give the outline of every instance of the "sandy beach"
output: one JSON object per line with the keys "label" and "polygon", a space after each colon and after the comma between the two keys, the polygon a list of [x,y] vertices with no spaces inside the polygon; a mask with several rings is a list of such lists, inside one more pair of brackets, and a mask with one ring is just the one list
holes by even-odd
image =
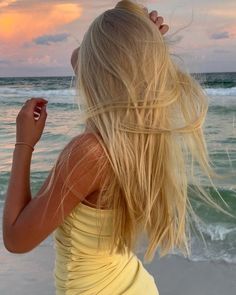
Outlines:
{"label": "sandy beach", "polygon": [[[157,253],[151,264],[144,264],[145,268],[152,274],[155,279],[160,295],[236,295],[236,226],[235,221],[225,217],[220,213],[203,206],[200,202],[194,202],[194,211],[207,223],[201,228],[206,238],[209,251],[205,249],[201,243],[196,241],[192,244],[197,258],[212,257],[217,260],[233,262],[229,264],[225,262],[194,262],[179,256],[169,255],[160,259]],[[41,97],[42,93],[50,100],[49,113],[50,122],[46,134],[37,146],[37,150],[32,159],[31,176],[32,196],[38,191],[62,148],[72,137],[65,133],[65,126],[74,120],[76,112],[72,106],[73,100],[70,77],[45,77],[33,78],[9,78],[0,80],[0,96],[2,103],[2,111],[0,115],[0,126],[4,126],[2,130],[0,152],[1,161],[0,206],[0,217],[2,221],[2,210],[5,199],[11,165],[12,149],[8,148],[15,140],[15,125],[16,111],[24,102],[30,91],[37,97]],[[220,176],[236,169],[235,129],[236,89],[236,73],[208,73],[201,76],[206,83],[205,87],[211,96],[211,100],[205,128],[206,132],[210,155],[219,169]],[[0,295],[51,295],[55,294],[53,273],[55,256],[51,235],[31,252],[23,254],[15,254],[7,252],[2,242],[2,230],[0,225]],[[232,212],[236,212],[235,192],[235,177],[218,180],[216,185],[224,199],[232,209]],[[210,185],[200,178],[204,188],[213,193]],[[137,255],[143,262],[143,257],[140,251]],[[232,158],[232,163],[227,161]],[[197,236],[193,235],[195,241]]]}
{"label": "sandy beach", "polygon": [[[160,259],[157,253],[151,264],[144,264],[145,268],[153,275],[161,295],[232,295],[236,294],[236,264],[230,264],[223,262],[193,262],[179,256],[171,255],[166,256]],[[52,235],[47,238],[47,244],[43,242],[38,247],[27,253],[23,254],[17,254],[9,253],[4,247],[1,239],[0,256],[0,261],[1,265],[0,272],[0,294],[3,295],[43,295],[53,295],[55,292],[53,277],[53,271],[55,255],[52,243]],[[143,255],[139,253],[137,255],[143,262]]]}

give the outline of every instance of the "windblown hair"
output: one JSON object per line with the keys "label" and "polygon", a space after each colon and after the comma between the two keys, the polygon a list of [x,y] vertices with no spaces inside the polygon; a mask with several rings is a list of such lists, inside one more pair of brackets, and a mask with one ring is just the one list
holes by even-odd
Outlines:
{"label": "windblown hair", "polygon": [[[151,261],[158,246],[160,248],[160,255],[164,256],[174,248],[178,248],[185,254],[190,254],[189,244],[190,234],[190,217],[197,219],[188,196],[189,181],[195,182],[194,169],[196,165],[211,179],[214,173],[211,167],[202,127],[208,110],[208,99],[200,85],[190,74],[181,70],[172,59],[167,41],[149,18],[142,6],[127,0],[119,1],[115,8],[108,10],[96,17],[85,34],[81,44],[78,59],[76,78],[79,102],[84,107],[79,117],[89,126],[103,149],[111,169],[106,178],[98,199],[98,208],[103,201],[114,210],[111,252],[116,247],[118,253],[123,254],[127,248],[129,252],[135,249],[138,238],[142,233],[146,233],[148,238],[148,246],[144,259]],[[225,212],[198,184],[199,198],[215,208]]]}

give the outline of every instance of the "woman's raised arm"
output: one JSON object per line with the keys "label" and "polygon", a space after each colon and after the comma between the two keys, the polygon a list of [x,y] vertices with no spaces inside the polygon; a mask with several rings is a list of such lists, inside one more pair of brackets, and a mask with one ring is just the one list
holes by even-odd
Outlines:
{"label": "woman's raised arm", "polygon": [[[59,156],[60,159],[69,154],[70,158],[69,162],[60,161],[59,169],[56,164],[55,172],[55,176],[50,187],[46,191],[54,169],[52,169],[47,178],[34,198],[25,206],[12,225],[10,221],[10,216],[8,210],[13,210],[14,203],[6,203],[3,220],[3,239],[5,247],[9,252],[16,253],[25,253],[30,251],[38,245],[52,233],[63,221],[80,202],[93,192],[97,191],[100,187],[102,174],[98,173],[99,166],[98,163],[97,151],[101,150],[97,140],[90,134],[83,134],[74,138],[68,143]],[[68,172],[71,172],[69,181],[70,187],[66,186],[66,195],[61,194]],[[88,153],[88,148],[84,148],[86,142],[91,152]],[[13,198],[17,198],[16,194]]]}

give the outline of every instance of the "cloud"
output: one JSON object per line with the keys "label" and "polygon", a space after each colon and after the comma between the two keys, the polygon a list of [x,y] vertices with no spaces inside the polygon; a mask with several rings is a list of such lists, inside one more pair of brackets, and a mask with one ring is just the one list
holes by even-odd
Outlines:
{"label": "cloud", "polygon": [[229,39],[230,37],[229,32],[225,31],[221,32],[219,32],[213,33],[210,37],[210,38],[215,40],[224,39]]}
{"label": "cloud", "polygon": [[0,64],[5,65],[9,64],[11,62],[8,60],[3,60],[5,59],[1,60],[0,58]]}
{"label": "cloud", "polygon": [[43,66],[52,66],[59,65],[56,59],[51,57],[52,56],[46,55],[38,57],[28,57],[26,61],[24,61],[24,64],[32,65]]}
{"label": "cloud", "polygon": [[46,35],[40,36],[34,39],[33,38],[33,42],[39,45],[50,45],[51,43],[55,43],[59,42],[66,41],[70,35],[66,33],[60,33],[62,34]]}
{"label": "cloud", "polygon": [[231,6],[233,7],[226,7],[228,8],[221,7],[218,9],[211,9],[209,12],[209,14],[219,17],[223,18],[227,17],[225,18],[235,18],[236,16],[236,12],[235,7],[236,9],[235,3]]}
{"label": "cloud", "polygon": [[215,49],[214,51],[215,53],[226,54],[231,52],[229,50],[221,49]]}
{"label": "cloud", "polygon": [[31,10],[40,6],[49,5],[54,5],[55,3],[60,4],[71,4],[83,6],[83,8],[97,10],[98,8],[101,9],[108,9],[109,7],[113,7],[117,4],[117,0],[110,0],[94,1],[80,0],[82,1],[74,0],[24,0],[0,0],[0,8],[4,8],[4,10],[10,10],[15,9],[24,11],[29,10]]}
{"label": "cloud", "polygon": [[0,11],[0,42],[13,42],[14,44],[19,43],[23,43],[31,40],[37,36],[50,33],[55,32],[55,30],[80,18],[82,14],[83,9],[81,5],[77,3],[72,3],[68,2],[64,3],[40,2],[38,1],[37,9],[33,9],[28,6],[26,10],[14,9],[14,5],[21,3],[17,1],[12,4],[11,10],[9,7]]}
{"label": "cloud", "polygon": [[14,10],[21,11],[30,11],[36,7],[39,8],[37,7],[51,6],[57,4],[69,4],[78,4],[78,0],[68,0],[70,1],[64,0],[2,0],[4,1],[0,1],[0,4],[1,12],[12,11],[16,11]]}
{"label": "cloud", "polygon": [[17,1],[15,0],[4,0],[0,2],[0,8],[2,9],[8,7],[13,3]]}

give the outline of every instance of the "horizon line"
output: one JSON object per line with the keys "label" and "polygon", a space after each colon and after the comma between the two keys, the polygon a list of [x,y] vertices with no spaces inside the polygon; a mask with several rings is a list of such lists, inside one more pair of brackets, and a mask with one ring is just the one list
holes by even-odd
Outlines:
{"label": "horizon line", "polygon": [[[75,77],[75,75],[51,75],[49,76],[0,76],[0,79],[5,78],[61,78],[59,77],[70,78]],[[236,73],[236,69],[235,71],[230,71],[214,72],[188,72],[186,73],[193,74],[215,74],[232,73]]]}

